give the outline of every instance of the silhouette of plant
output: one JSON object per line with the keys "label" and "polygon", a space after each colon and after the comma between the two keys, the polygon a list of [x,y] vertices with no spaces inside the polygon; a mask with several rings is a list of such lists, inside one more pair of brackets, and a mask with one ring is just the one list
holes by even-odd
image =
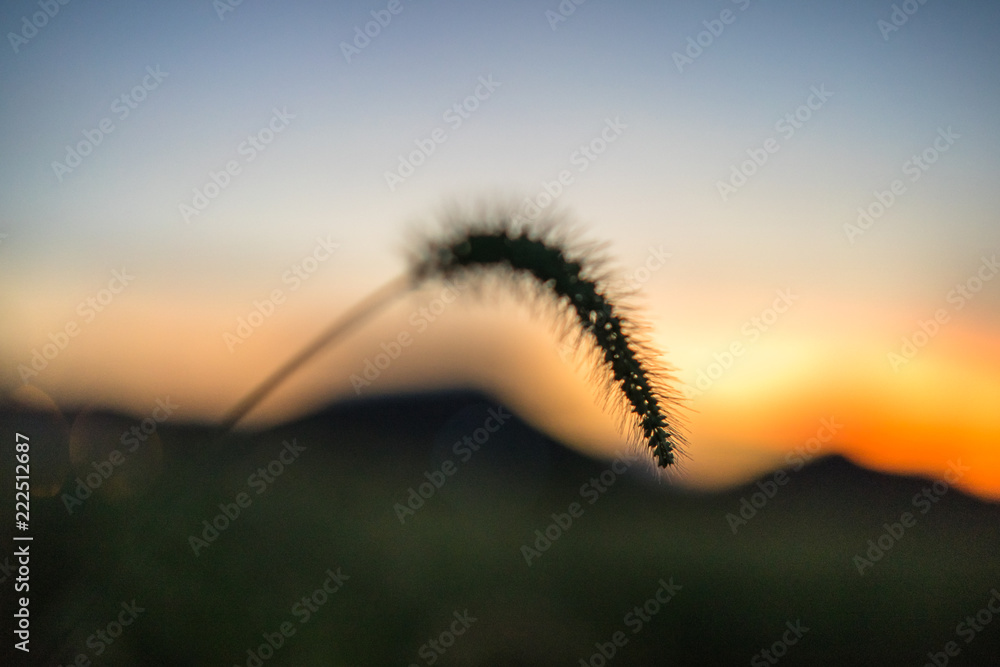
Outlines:
{"label": "silhouette of plant", "polygon": [[602,245],[570,242],[571,229],[552,218],[528,227],[515,216],[503,212],[474,216],[453,213],[445,222],[445,233],[417,240],[410,255],[410,272],[390,282],[353,308],[247,396],[222,423],[228,431],[283,380],[322,349],[394,299],[431,280],[453,278],[461,274],[472,279],[494,277],[517,288],[531,290],[554,301],[558,310],[576,324],[578,344],[588,340],[597,353],[596,368],[602,375],[631,435],[647,443],[658,465],[665,468],[674,464],[684,440],[678,429],[675,409],[680,398],[669,390],[672,378],[655,360],[658,355],[642,335],[643,327],[621,303],[625,295],[611,295]]}

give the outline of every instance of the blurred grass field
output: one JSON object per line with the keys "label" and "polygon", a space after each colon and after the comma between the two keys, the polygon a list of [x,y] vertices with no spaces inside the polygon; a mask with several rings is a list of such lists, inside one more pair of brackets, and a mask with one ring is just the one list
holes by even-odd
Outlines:
{"label": "blurred grass field", "polygon": [[[959,623],[983,609],[1000,581],[1000,508],[949,490],[922,515],[912,501],[931,481],[891,477],[862,470],[841,459],[826,459],[795,473],[735,535],[726,519],[758,486],[712,495],[684,493],[651,476],[644,462],[632,465],[594,498],[592,479],[610,479],[611,462],[585,459],[511,418],[464,462],[452,446],[482,422],[493,402],[475,393],[455,392],[341,404],[313,417],[263,433],[219,439],[209,427],[163,425],[159,433],[164,457],[157,474],[120,500],[96,492],[70,515],[59,496],[32,499],[32,650],[27,663],[6,644],[7,664],[69,665],[82,654],[98,665],[572,665],[773,664],[759,653],[788,636],[786,622],[808,628],[777,662],[790,665],[925,664],[951,640],[961,650],[948,664],[989,665],[1000,655],[1000,618],[981,625],[969,644],[955,632]],[[917,521],[861,577],[853,560],[908,510]],[[243,491],[251,503],[196,555],[189,540]],[[521,550],[575,501],[583,513],[528,565]],[[403,523],[397,507],[447,459],[456,469]],[[247,480],[293,440],[305,449],[259,492]],[[347,579],[305,620],[292,610],[301,597],[313,594],[338,567]],[[145,610],[108,646],[92,638],[132,599]],[[663,581],[680,587],[637,631],[634,608],[654,598]],[[285,623],[295,630],[261,661],[259,647]],[[7,411],[3,418],[8,431],[34,423],[23,413]],[[475,621],[455,637],[446,632],[465,611]],[[4,450],[4,498],[11,498],[12,461]],[[14,609],[10,579],[4,583],[4,614]],[[441,652],[430,647],[432,638],[451,644]]]}

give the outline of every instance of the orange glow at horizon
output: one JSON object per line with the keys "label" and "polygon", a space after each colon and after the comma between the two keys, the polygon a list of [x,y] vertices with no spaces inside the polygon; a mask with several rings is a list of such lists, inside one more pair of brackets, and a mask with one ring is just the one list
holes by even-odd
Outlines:
{"label": "orange glow at horizon", "polygon": [[[692,443],[677,482],[690,487],[712,489],[745,482],[784,463],[785,455],[815,436],[823,418],[843,425],[817,454],[842,454],[867,467],[884,471],[940,478],[953,460],[969,468],[956,485],[982,498],[1000,499],[1000,344],[984,332],[955,326],[895,373],[886,360],[886,350],[876,344],[839,341],[841,348],[825,347],[798,331],[790,335],[776,331],[704,394],[691,397],[682,413]],[[63,406],[97,403],[143,415],[158,397],[168,395],[182,406],[178,420],[214,420],[326,325],[305,298],[270,325],[262,327],[239,349],[228,353],[221,337],[236,315],[188,300],[130,307],[110,314],[58,358],[36,384]],[[415,340],[409,351],[393,363],[365,395],[450,386],[475,386],[491,392],[538,428],[593,455],[609,455],[624,442],[613,415],[607,414],[586,368],[560,356],[552,322],[520,309],[514,318],[491,302],[454,308]],[[407,316],[419,303],[407,297],[335,349],[323,354],[247,421],[255,427],[297,417],[330,401],[355,396],[349,378],[386,342],[408,327]],[[697,370],[689,341],[675,340],[667,360],[683,368],[681,376],[690,386]]]}
{"label": "orange glow at horizon", "polygon": [[950,345],[944,340],[941,348],[924,350],[896,372],[891,369],[884,350],[854,348],[851,355],[841,359],[823,358],[776,379],[764,393],[746,384],[735,391],[705,398],[695,428],[709,440],[758,443],[784,455],[815,437],[823,418],[840,426],[831,442],[818,448],[817,455],[840,453],[861,465],[881,471],[940,478],[953,462],[970,468],[955,485],[984,498],[1000,501],[1000,347],[994,340],[975,336],[972,332],[956,331]]}

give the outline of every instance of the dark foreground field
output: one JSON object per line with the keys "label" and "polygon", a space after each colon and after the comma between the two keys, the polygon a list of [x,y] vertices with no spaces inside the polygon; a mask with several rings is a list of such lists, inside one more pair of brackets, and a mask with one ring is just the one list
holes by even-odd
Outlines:
{"label": "dark foreground field", "polygon": [[[874,474],[833,457],[791,473],[785,486],[755,485],[721,495],[692,495],[651,479],[645,465],[588,460],[537,434],[482,395],[458,392],[350,403],[269,432],[219,441],[210,429],[166,423],[159,425],[163,459],[155,478],[135,477],[123,466],[69,514],[63,495],[31,501],[30,655],[14,651],[12,633],[4,632],[2,664],[189,665],[581,665],[855,665],[997,665],[1000,641],[1000,590],[1000,509],[931,481]],[[36,452],[49,431],[38,417],[7,410],[3,415],[2,601],[5,625],[14,615],[13,432],[29,432]],[[133,495],[123,499],[114,476],[133,480]],[[122,432],[138,420],[109,416]],[[742,500],[748,521],[731,529]],[[76,470],[60,493],[74,493]]]}

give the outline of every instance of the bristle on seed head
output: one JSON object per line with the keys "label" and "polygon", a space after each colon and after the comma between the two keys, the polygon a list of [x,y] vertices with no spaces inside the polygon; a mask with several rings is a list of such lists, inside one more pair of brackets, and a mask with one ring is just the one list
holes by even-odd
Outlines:
{"label": "bristle on seed head", "polygon": [[571,233],[567,225],[552,218],[529,224],[518,216],[494,213],[473,218],[455,215],[448,222],[448,231],[443,237],[424,239],[411,255],[411,278],[415,286],[434,278],[452,278],[460,274],[499,273],[517,280],[527,277],[541,290],[554,298],[560,308],[570,313],[582,339],[589,338],[596,346],[598,366],[615,394],[621,397],[628,427],[650,447],[657,464],[664,469],[674,464],[684,440],[678,429],[674,409],[680,398],[669,390],[673,378],[655,363],[657,353],[639,337],[642,327],[609,294],[602,259],[597,256],[603,246],[569,243]]}

